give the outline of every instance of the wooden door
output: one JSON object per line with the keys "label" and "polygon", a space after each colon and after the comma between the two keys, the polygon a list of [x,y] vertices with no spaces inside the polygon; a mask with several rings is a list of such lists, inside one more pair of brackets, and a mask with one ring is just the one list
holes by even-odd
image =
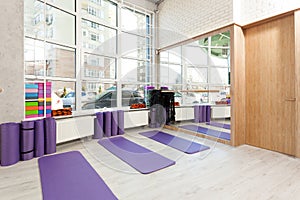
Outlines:
{"label": "wooden door", "polygon": [[280,152],[291,155],[295,155],[295,62],[294,16],[290,15],[247,28],[245,32],[246,62],[246,143],[255,146]]}

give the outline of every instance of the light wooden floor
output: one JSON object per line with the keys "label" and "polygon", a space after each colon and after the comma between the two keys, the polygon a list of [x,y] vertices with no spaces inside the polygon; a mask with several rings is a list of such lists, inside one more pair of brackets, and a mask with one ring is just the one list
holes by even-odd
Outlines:
{"label": "light wooden floor", "polygon": [[[176,164],[172,166],[148,175],[142,175],[97,144],[96,140],[87,139],[58,146],[58,152],[63,152],[73,150],[79,150],[104,180],[118,198],[128,200],[141,199],[145,200],[156,199],[170,200],[179,199],[249,199],[253,200],[278,199],[300,199],[300,160],[277,153],[245,145],[235,148],[222,144],[192,136],[165,130],[167,132],[194,140],[210,146],[212,150],[190,155],[185,154],[137,134],[142,129],[132,129],[126,131],[125,137],[142,145],[167,157],[176,160]],[[9,167],[0,167],[0,200],[13,200],[17,199],[28,200],[42,199],[37,159],[21,162]]]}

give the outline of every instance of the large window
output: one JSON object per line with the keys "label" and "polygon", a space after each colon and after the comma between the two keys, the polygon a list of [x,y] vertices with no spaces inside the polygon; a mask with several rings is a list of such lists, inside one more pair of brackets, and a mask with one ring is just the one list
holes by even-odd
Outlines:
{"label": "large window", "polygon": [[151,72],[150,68],[153,62],[152,51],[152,14],[144,10],[138,10],[126,4],[108,0],[70,0],[66,1],[52,0],[25,0],[24,24],[25,34],[24,49],[25,81],[52,82],[52,90],[63,103],[63,107],[71,107],[74,114],[79,114],[83,111],[108,107],[126,107],[135,102],[131,100],[125,103],[128,95],[141,94],[141,98],[134,97],[143,103],[143,95],[140,89],[151,83]]}
{"label": "large window", "polygon": [[[179,101],[182,104],[209,103],[213,104],[217,101],[219,101],[229,95],[230,89],[230,33],[228,32],[221,33],[213,36],[198,40],[185,45],[168,50],[160,53],[160,85],[165,85],[172,89],[177,91],[175,95],[175,100]],[[219,91],[217,92],[192,92],[196,90],[202,90]]]}

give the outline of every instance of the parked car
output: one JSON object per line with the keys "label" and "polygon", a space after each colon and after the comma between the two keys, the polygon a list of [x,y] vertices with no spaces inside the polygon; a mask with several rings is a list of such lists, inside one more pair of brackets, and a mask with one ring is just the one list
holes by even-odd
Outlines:
{"label": "parked car", "polygon": [[[62,99],[63,103],[63,107],[72,107],[74,110],[75,104],[76,94],[73,90],[72,92],[70,92],[63,98]],[[81,102],[84,103],[89,101],[95,99],[96,95],[96,92],[86,92],[82,91],[81,94]]]}
{"label": "parked car", "polygon": [[[106,107],[108,108],[117,106],[117,91],[115,90],[111,90],[102,93],[98,96],[97,96],[95,100],[85,103],[82,107],[82,109],[86,110],[87,109],[97,109]],[[129,106],[133,104],[140,103],[144,103],[144,99],[140,94],[139,92],[130,90],[122,90],[122,106]]]}
{"label": "parked car", "polygon": [[188,92],[187,94],[187,92],[183,94],[179,92],[175,92],[174,97],[174,101],[177,102],[181,103],[182,104],[198,104],[200,99],[201,98],[199,98],[194,94],[196,93]]}

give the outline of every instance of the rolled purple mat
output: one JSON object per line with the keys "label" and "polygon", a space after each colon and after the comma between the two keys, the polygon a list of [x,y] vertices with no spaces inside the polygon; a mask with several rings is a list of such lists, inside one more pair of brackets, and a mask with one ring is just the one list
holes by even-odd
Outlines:
{"label": "rolled purple mat", "polygon": [[2,166],[7,166],[12,165],[16,163],[20,160],[20,124],[18,123],[5,123],[0,125],[0,161]]}
{"label": "rolled purple mat", "polygon": [[210,122],[211,120],[211,106],[207,106],[206,109],[206,122]]}
{"label": "rolled purple mat", "polygon": [[42,119],[38,120],[37,119],[34,123],[34,147],[35,145],[34,153],[34,157],[39,157],[44,155],[45,153],[45,137],[44,124],[44,120]]}
{"label": "rolled purple mat", "polygon": [[156,109],[154,108],[152,108],[151,107],[150,112],[149,127],[152,128],[156,128]]}
{"label": "rolled purple mat", "polygon": [[106,137],[110,137],[111,135],[111,123],[112,125],[111,121],[111,117],[112,119],[111,114],[112,116],[111,112],[107,111],[109,112],[104,112],[104,133]]}
{"label": "rolled purple mat", "polygon": [[56,151],[56,122],[54,118],[51,117],[43,119],[45,120],[45,153],[48,154],[55,153]]}
{"label": "rolled purple mat", "polygon": [[112,119],[111,130],[111,134],[112,136],[116,136],[118,133],[118,111],[113,111],[112,113],[112,117],[111,121]]}
{"label": "rolled purple mat", "polygon": [[201,106],[203,107],[202,110],[202,116],[203,120],[202,118],[203,121],[201,122],[206,122],[206,113],[207,109],[206,111],[207,106]]}
{"label": "rolled purple mat", "polygon": [[194,121],[195,123],[199,123],[199,118],[200,110],[200,106],[195,105],[194,108]]}
{"label": "rolled purple mat", "polygon": [[94,120],[94,132],[93,139],[99,139],[103,137],[103,131],[104,125],[103,112],[99,112],[97,113],[96,114],[96,118]]}
{"label": "rolled purple mat", "polygon": [[[34,144],[34,121],[22,121],[21,123],[20,140],[20,144],[21,160],[28,160],[33,158]],[[25,155],[27,156],[22,156]]]}
{"label": "rolled purple mat", "polygon": [[118,134],[121,135],[125,133],[124,128],[124,111],[122,110],[118,110]]}

